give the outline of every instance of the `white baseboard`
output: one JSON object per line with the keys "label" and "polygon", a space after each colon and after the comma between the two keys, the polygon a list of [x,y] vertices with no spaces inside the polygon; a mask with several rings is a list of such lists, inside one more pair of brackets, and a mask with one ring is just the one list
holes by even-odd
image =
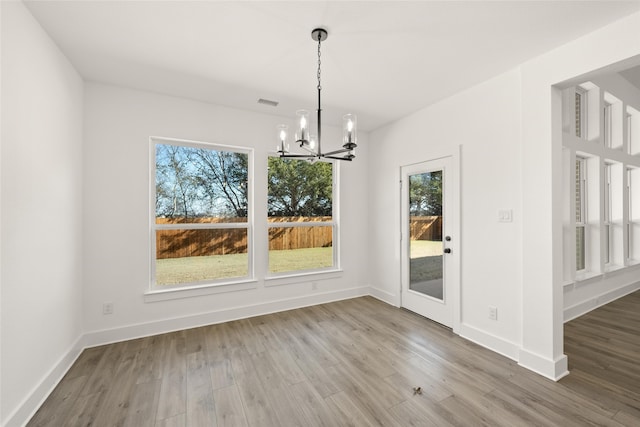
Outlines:
{"label": "white baseboard", "polygon": [[568,367],[568,360],[566,355],[563,355],[555,360],[546,358],[542,356],[524,349],[520,349],[518,361],[518,364],[523,367],[537,373],[554,381],[557,381],[569,374]]}
{"label": "white baseboard", "polygon": [[386,303],[392,305],[396,307],[400,307],[400,302],[398,296],[389,292],[373,287],[369,287],[369,295]]}
{"label": "white baseboard", "polygon": [[597,308],[636,291],[640,289],[640,282],[637,282],[608,291],[590,298],[577,304],[565,308],[563,314],[565,323],[581,316]]}
{"label": "white baseboard", "polygon": [[479,345],[511,359],[517,362],[519,351],[519,346],[516,344],[481,330],[465,324],[461,324],[459,331],[460,336]]}
{"label": "white baseboard", "polygon": [[369,285],[341,290],[302,296],[256,304],[236,307],[215,311],[139,324],[129,325],[117,328],[86,332],[85,337],[86,348],[101,345],[181,330],[278,312],[352,298],[369,295]]}
{"label": "white baseboard", "polygon": [[6,427],[16,427],[25,426],[44,402],[78,358],[84,348],[84,338],[81,334],[65,353],[58,360],[42,379],[31,391],[27,396],[7,418],[3,426]]}

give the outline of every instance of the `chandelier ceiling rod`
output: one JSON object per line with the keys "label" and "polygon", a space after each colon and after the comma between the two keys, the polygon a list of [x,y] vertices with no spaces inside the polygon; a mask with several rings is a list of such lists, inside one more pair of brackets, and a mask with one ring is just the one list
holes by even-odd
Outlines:
{"label": "chandelier ceiling rod", "polygon": [[321,104],[321,42],[327,39],[328,34],[326,30],[322,28],[316,28],[311,33],[312,39],[318,42],[318,50],[317,89],[318,95],[317,118],[317,140],[309,131],[309,124],[308,113],[305,109],[297,111],[298,121],[298,130],[295,135],[296,141],[309,154],[301,154],[289,153],[288,134],[288,126],[284,125],[278,125],[278,135],[279,141],[278,152],[282,158],[303,158],[311,160],[315,160],[323,158],[351,161],[355,156],[356,141],[357,137],[356,128],[356,116],[352,114],[345,115],[343,119],[343,148],[332,152],[323,153],[321,149],[321,115],[322,111]]}

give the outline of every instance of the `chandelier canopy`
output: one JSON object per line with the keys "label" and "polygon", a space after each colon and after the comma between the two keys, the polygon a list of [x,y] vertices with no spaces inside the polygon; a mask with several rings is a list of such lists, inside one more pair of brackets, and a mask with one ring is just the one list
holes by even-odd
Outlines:
{"label": "chandelier canopy", "polygon": [[322,41],[326,40],[328,35],[327,30],[323,28],[317,28],[312,31],[311,35],[313,40],[318,42],[317,93],[318,104],[317,107],[317,135],[311,135],[310,130],[309,112],[306,110],[299,110],[296,112],[297,118],[297,129],[295,135],[295,141],[307,153],[297,154],[289,152],[289,130],[287,125],[279,125],[277,129],[279,145],[278,146],[278,152],[282,158],[305,158],[311,160],[317,160],[323,158],[352,161],[355,157],[355,149],[357,146],[357,117],[353,114],[348,114],[343,117],[343,144],[341,149],[329,152],[323,153],[321,147],[321,115],[322,111],[321,104],[321,45]]}

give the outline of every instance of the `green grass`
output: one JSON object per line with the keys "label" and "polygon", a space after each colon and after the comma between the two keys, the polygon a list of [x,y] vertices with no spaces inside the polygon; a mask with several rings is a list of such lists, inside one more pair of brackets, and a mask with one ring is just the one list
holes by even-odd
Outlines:
{"label": "green grass", "polygon": [[[232,254],[230,255],[200,256],[177,258],[161,259],[156,261],[156,284],[161,285],[168,285],[244,277],[248,275],[248,254]],[[275,250],[269,251],[269,273],[276,273],[301,271],[333,266],[333,252],[331,247],[325,248],[313,248],[290,250]],[[441,274],[442,241],[411,241],[411,282],[429,280]]]}
{"label": "green grass", "polygon": [[332,247],[323,248],[310,248],[290,250],[275,250],[269,251],[269,272],[274,273],[305,270],[329,267],[333,266],[333,254]]}
{"label": "green grass", "polygon": [[156,261],[156,283],[159,285],[171,285],[183,283],[190,283],[208,280],[216,280],[226,278],[233,278],[246,276],[248,273],[248,254],[231,254],[229,255],[205,256],[199,256],[179,258],[160,259]]}
{"label": "green grass", "polygon": [[419,258],[427,256],[433,256],[442,255],[443,246],[441,241],[414,240],[410,241],[410,258]]}
{"label": "green grass", "polygon": [[[169,285],[243,277],[248,275],[248,254],[232,254],[230,255],[200,256],[177,258],[161,259],[156,261],[156,284],[161,285]],[[306,270],[333,266],[333,256],[332,247],[326,248],[314,248],[290,250],[274,250],[269,252],[269,273]]]}

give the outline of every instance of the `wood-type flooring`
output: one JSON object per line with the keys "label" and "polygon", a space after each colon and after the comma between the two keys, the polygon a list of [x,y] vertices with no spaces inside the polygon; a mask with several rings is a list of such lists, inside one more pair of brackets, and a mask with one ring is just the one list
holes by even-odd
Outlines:
{"label": "wood-type flooring", "polygon": [[634,293],[565,325],[565,348],[572,374],[555,383],[518,366],[515,362],[457,336],[448,329],[408,311],[398,309],[368,296],[86,349],[29,423],[28,426],[198,426],[250,426],[254,427],[291,426],[640,426],[640,292]]}

